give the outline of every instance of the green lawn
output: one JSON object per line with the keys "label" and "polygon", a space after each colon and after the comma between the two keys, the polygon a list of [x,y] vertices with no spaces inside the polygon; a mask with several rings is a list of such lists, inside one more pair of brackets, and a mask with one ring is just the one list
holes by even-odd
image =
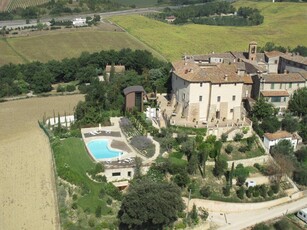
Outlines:
{"label": "green lawn", "polygon": [[271,41],[279,45],[287,47],[289,46],[293,48],[298,45],[303,45],[307,46],[307,3],[256,2],[240,1],[235,3],[235,7],[244,6],[256,7],[260,9],[265,18],[263,25],[248,27],[227,27],[189,24],[180,26],[172,25],[157,21],[140,15],[120,16],[112,17],[112,20],[124,28],[130,33],[160,53],[168,59],[172,61],[180,58],[184,54],[196,54],[212,52],[238,51],[247,50],[249,41],[257,41],[259,46],[264,46],[266,42]]}
{"label": "green lawn", "polygon": [[102,200],[98,198],[99,192],[104,185],[101,183],[96,183],[89,179],[86,175],[86,171],[93,169],[95,165],[87,153],[84,145],[83,141],[78,138],[68,138],[53,146],[58,176],[73,184],[80,186],[82,188],[86,188],[89,192],[80,197],[77,201],[77,204],[84,210],[90,210],[93,214],[97,206],[100,205],[103,207],[102,212],[103,214],[107,214],[111,208],[106,207],[106,203],[105,199]]}

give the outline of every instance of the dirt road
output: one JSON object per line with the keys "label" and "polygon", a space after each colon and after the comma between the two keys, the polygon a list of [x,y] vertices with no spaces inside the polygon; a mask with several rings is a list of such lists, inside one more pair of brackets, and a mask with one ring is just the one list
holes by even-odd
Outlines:
{"label": "dirt road", "polygon": [[78,101],[84,98],[82,95],[72,95],[74,96],[37,98],[0,103],[0,179],[0,229],[10,230],[23,229],[59,229],[57,214],[52,165],[52,158],[48,140],[37,124],[38,119],[42,119],[44,112],[48,116],[52,115],[54,111],[62,114],[66,111],[67,114],[71,113],[74,107]]}

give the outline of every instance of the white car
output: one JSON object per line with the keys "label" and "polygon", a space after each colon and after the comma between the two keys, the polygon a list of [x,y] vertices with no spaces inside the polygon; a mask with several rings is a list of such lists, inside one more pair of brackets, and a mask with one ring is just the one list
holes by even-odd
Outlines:
{"label": "white car", "polygon": [[248,188],[251,187],[255,187],[256,186],[256,182],[254,181],[248,181],[247,180],[246,185]]}

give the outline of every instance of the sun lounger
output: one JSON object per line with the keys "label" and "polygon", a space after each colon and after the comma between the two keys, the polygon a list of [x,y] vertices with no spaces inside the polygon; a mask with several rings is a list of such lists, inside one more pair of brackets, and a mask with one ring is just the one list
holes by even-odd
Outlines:
{"label": "sun lounger", "polygon": [[94,136],[97,134],[92,131],[89,133]]}

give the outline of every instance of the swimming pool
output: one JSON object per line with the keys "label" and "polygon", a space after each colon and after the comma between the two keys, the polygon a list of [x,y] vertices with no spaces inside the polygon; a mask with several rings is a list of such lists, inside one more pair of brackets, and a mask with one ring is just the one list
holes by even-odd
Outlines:
{"label": "swimming pool", "polygon": [[118,157],[123,154],[122,153],[122,152],[114,150],[113,150],[108,147],[109,141],[104,139],[97,139],[99,140],[94,140],[87,143],[87,147],[90,152],[95,159],[98,160],[111,158]]}

